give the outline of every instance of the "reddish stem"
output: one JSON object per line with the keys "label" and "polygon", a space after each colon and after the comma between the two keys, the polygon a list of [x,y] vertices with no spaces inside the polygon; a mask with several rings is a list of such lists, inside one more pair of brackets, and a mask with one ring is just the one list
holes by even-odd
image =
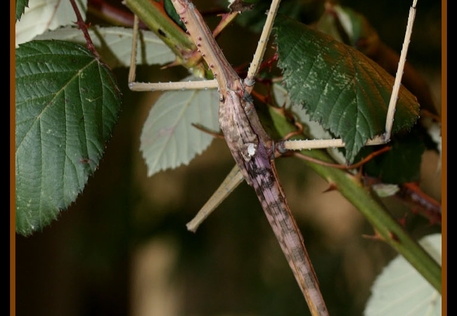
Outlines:
{"label": "reddish stem", "polygon": [[76,24],[81,31],[83,32],[86,43],[87,48],[89,49],[98,60],[100,60],[100,56],[95,47],[92,41],[88,31],[86,23],[84,22],[80,13],[79,9],[74,0],[70,0],[70,2],[77,18]]}
{"label": "reddish stem", "polygon": [[422,191],[418,184],[413,182],[401,184],[400,190],[396,195],[406,203],[412,206],[413,210],[421,214],[425,217],[428,218],[431,224],[440,224],[442,219],[441,212],[441,207],[440,203]]}

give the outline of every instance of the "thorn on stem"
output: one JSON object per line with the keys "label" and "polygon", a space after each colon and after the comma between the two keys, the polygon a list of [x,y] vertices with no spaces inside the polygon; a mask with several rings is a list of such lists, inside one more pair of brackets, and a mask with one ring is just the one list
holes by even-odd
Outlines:
{"label": "thorn on stem", "polygon": [[379,241],[384,241],[384,239],[376,230],[375,233],[373,235],[363,234],[362,235],[363,238]]}
{"label": "thorn on stem", "polygon": [[337,190],[338,189],[336,184],[332,182],[331,182],[327,188],[328,189],[326,189],[322,192],[325,193]]}

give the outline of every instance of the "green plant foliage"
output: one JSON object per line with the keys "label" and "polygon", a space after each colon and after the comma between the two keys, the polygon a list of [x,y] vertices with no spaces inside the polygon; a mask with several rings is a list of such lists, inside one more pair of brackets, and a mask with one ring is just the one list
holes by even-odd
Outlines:
{"label": "green plant foliage", "polygon": [[96,169],[119,113],[121,97],[115,81],[107,67],[98,60],[86,49],[80,45],[61,41],[34,41],[21,45],[16,51],[16,227],[18,234],[27,235],[43,228],[56,218],[60,211],[68,207],[83,189],[89,177]]}
{"label": "green plant foliage", "polygon": [[170,18],[184,30],[186,29],[185,25],[184,24],[181,20],[179,14],[178,15],[172,3],[171,4],[171,0],[164,0],[163,3],[164,9]]}
{"label": "green plant foliage", "polygon": [[360,40],[366,40],[370,39],[372,41],[376,40],[379,41],[379,39],[365,17],[347,6],[333,5],[331,10],[325,10],[319,20],[316,22],[315,27],[319,30],[327,34],[340,41],[353,47],[357,47]]}
{"label": "green plant foliage", "polygon": [[[377,64],[357,50],[338,41],[323,33],[316,31],[301,23],[284,17],[278,17],[275,25],[276,39],[279,58],[278,65],[283,71],[285,84],[293,103],[304,106],[312,120],[318,121],[324,127],[337,137],[341,137],[346,145],[345,158],[352,163],[358,152],[365,144],[367,140],[384,132],[387,109],[393,85],[394,78]],[[415,97],[407,89],[401,88],[399,95],[393,132],[411,128],[417,120],[419,112],[419,105]]]}
{"label": "green plant foliage", "polygon": [[[391,149],[387,152],[371,160],[366,164],[364,166],[364,172],[370,176],[378,178],[384,183],[399,184],[407,182],[420,181],[420,175],[422,159],[422,155],[426,148],[424,144],[421,140],[421,136],[417,130],[415,130],[405,135],[399,135],[399,137],[394,137],[391,143]],[[361,159],[373,151],[374,147],[363,147],[359,155]]]}
{"label": "green plant foliage", "polygon": [[24,12],[25,9],[28,5],[28,1],[26,0],[17,0],[16,3],[16,8],[15,13],[16,21],[20,20],[21,17]]}
{"label": "green plant foliage", "polygon": [[[314,21],[318,18],[323,10],[322,1],[308,0],[282,0],[277,13],[285,16],[305,22],[305,23]],[[241,1],[246,4],[253,4],[251,9],[244,11],[237,17],[236,22],[241,26],[246,28],[255,33],[260,33],[265,23],[267,15],[266,14],[270,7],[271,1],[253,0],[249,1]]]}

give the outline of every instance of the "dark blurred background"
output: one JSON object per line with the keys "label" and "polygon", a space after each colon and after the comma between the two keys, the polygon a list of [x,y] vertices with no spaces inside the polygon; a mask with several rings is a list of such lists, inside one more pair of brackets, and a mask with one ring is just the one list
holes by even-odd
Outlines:
{"label": "dark blurred background", "polygon": [[[43,231],[26,238],[17,235],[16,246],[17,316],[24,316],[113,316],[122,315],[139,316],[218,315],[222,316],[285,315],[309,315],[308,308],[283,256],[253,190],[245,184],[236,189],[202,225],[196,233],[187,232],[186,225],[215,190],[234,164],[223,140],[214,140],[210,147],[188,165],[147,177],[145,164],[139,149],[139,140],[142,126],[157,93],[133,93],[127,89],[127,69],[116,69],[116,73],[124,98],[120,119],[99,168],[89,182],[83,193],[69,209],[62,212],[59,219]],[[322,291],[332,315],[361,315],[375,277],[396,254],[388,245],[363,236],[373,234],[373,230],[364,218],[337,192],[324,193],[328,185],[300,161],[282,158],[277,163],[283,186],[299,225],[320,282]],[[418,1],[417,17],[408,59],[426,80],[439,107],[441,90],[441,13],[439,0]],[[410,1],[385,0],[381,1],[340,1],[365,15],[387,45],[400,52]],[[228,59],[234,64],[241,63],[251,58],[258,37],[232,24],[220,40]],[[440,172],[436,170],[441,157],[433,152],[425,152],[423,161],[422,186],[425,192],[440,201],[441,189]],[[416,236],[439,230],[421,218],[408,215],[408,223]],[[385,201],[399,217],[409,212],[396,201]],[[150,69],[139,67],[140,76],[146,76]],[[167,74],[171,80],[177,80],[181,74]],[[194,1],[199,8],[211,2]],[[164,79],[157,75],[149,77],[151,81]],[[229,45],[234,39],[238,45]]]}

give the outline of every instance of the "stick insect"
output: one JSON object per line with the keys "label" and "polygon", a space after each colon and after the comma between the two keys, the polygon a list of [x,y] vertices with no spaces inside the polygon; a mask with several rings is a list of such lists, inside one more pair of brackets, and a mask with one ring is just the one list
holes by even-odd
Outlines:
{"label": "stick insect", "polygon": [[[319,284],[301,234],[294,219],[279,181],[273,159],[287,151],[346,146],[341,139],[274,142],[262,127],[253,104],[251,94],[259,68],[279,5],[279,0],[272,1],[256,52],[245,79],[241,79],[226,59],[199,12],[190,0],[171,0],[192,39],[216,79],[199,83],[192,82],[188,84],[176,83],[144,84],[135,82],[135,66],[131,67],[129,75],[129,86],[131,90],[142,91],[184,89],[197,89],[217,87],[220,95],[219,124],[236,165],[221,186],[197,215],[187,226],[189,230],[195,231],[198,226],[231,190],[225,189],[235,187],[244,180],[254,188],[263,209],[310,309],[312,315],[329,315],[326,305],[319,288]],[[385,129],[385,133],[368,141],[365,145],[375,145],[384,144],[390,141],[394,113],[410,37],[415,14],[416,0],[410,10],[406,34],[396,77],[388,109]],[[136,35],[132,47],[132,64],[136,55]],[[137,32],[137,18],[134,31]]]}

